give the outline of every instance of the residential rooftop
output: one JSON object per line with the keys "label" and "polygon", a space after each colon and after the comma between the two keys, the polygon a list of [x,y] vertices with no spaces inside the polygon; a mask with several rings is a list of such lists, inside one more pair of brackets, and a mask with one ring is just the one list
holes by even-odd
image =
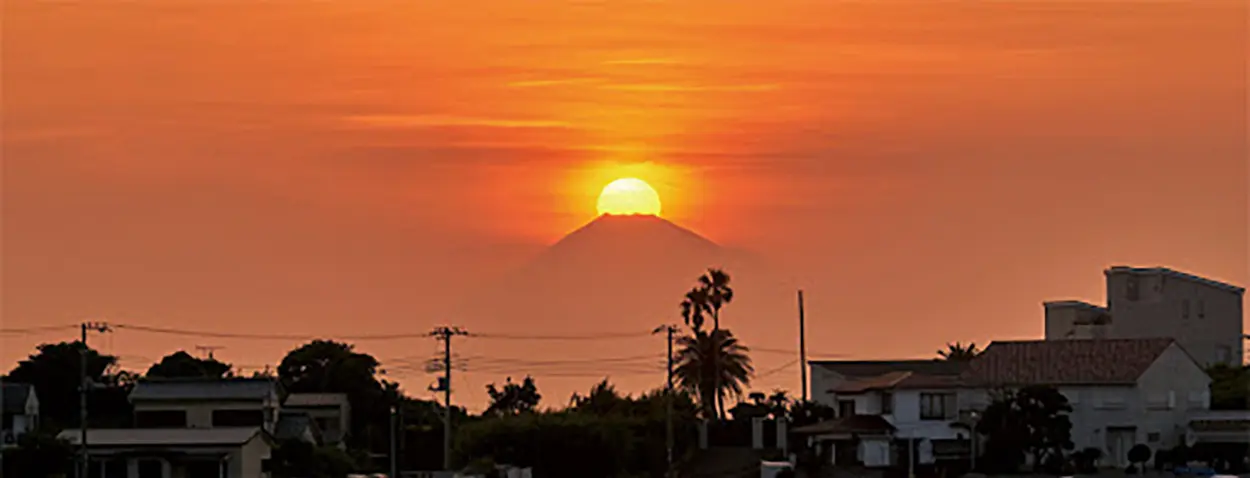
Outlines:
{"label": "residential rooftop", "polygon": [[969,385],[1017,386],[1036,385],[1133,385],[1139,378],[1175,340],[1170,338],[1139,339],[1043,340],[992,342],[969,366],[959,379]]}
{"label": "residential rooftop", "polygon": [[270,378],[228,378],[226,379],[153,379],[141,381],[136,385],[130,395],[130,400],[252,400],[264,400],[278,391],[278,384]]}
{"label": "residential rooftop", "polygon": [[1145,275],[1161,275],[1180,279],[1198,283],[1243,295],[1245,289],[1239,286],[1206,278],[1192,274],[1163,267],[1151,267],[1147,268],[1124,266],[1113,266],[1105,271],[1105,275],[1122,274]]}

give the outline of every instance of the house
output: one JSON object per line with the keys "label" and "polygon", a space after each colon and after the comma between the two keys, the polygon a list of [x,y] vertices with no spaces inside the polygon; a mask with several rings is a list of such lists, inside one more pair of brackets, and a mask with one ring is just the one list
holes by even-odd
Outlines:
{"label": "house", "polygon": [[276,428],[281,400],[279,384],[270,379],[240,379],[181,379],[147,380],[137,383],[129,397],[134,409],[134,424],[136,428],[208,428],[231,427],[258,427],[272,434]]}
{"label": "house", "polygon": [[5,382],[0,384],[0,395],[2,422],[0,429],[0,438],[2,438],[2,447],[15,446],[21,436],[38,428],[39,424],[39,411],[40,407],[35,388],[30,384]]}
{"label": "house", "polygon": [[994,391],[1034,385],[1054,386],[1071,404],[1072,439],[1077,449],[1098,448],[1104,452],[1104,465],[1127,466],[1127,452],[1134,444],[1147,444],[1152,450],[1169,449],[1184,442],[1191,416],[1208,413],[1210,377],[1176,340],[1169,338],[1147,339],[1055,340],[992,342],[959,377],[964,389],[959,398],[959,407],[969,409],[982,409],[989,404]]}
{"label": "house", "polygon": [[[277,435],[316,442],[318,434],[310,417],[289,413],[284,424],[280,408],[282,389],[274,380],[265,378],[239,379],[185,379],[147,380],[137,383],[129,397],[134,409],[134,429],[87,429],[87,446],[93,469],[91,476],[105,478],[255,478],[267,476],[262,463],[270,457]],[[68,430],[61,433],[61,438],[79,444],[81,430]]]}
{"label": "house", "polygon": [[[274,444],[271,437],[259,427],[230,427],[222,428],[89,429],[86,436],[91,459],[89,476],[105,478],[260,478],[267,476],[262,463],[270,457]],[[77,447],[80,442],[80,430],[64,430],[57,437]]]}
{"label": "house", "polygon": [[1143,268],[1116,266],[1105,270],[1107,306],[1102,306],[1074,300],[1044,302],[1046,340],[1093,339],[1133,339],[1163,337],[1173,338],[1203,366],[1216,363],[1241,364],[1244,356],[1243,341],[1243,302],[1245,288],[1162,267]]}
{"label": "house", "polygon": [[346,394],[336,393],[296,393],[288,395],[283,405],[283,410],[289,412],[297,412],[305,414],[313,419],[323,438],[325,445],[343,446],[350,428],[351,408]]}
{"label": "house", "polygon": [[966,427],[961,428],[957,398],[961,384],[959,377],[966,367],[964,362],[929,360],[903,360],[899,361],[812,361],[812,380],[813,400],[835,408],[836,419],[794,430],[819,444],[831,464],[882,467],[907,464],[909,455],[920,465],[933,464],[941,460],[968,460],[971,437]]}

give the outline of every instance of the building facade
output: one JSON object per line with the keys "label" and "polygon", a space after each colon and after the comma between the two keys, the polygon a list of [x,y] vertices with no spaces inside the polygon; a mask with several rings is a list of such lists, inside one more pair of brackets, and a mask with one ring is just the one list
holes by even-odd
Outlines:
{"label": "building facade", "polygon": [[1163,267],[1145,268],[1118,266],[1105,270],[1107,303],[1105,307],[1078,301],[1059,301],[1045,302],[1045,335],[1048,340],[1089,339],[1109,338],[1114,339],[1173,338],[1203,366],[1219,363],[1238,365],[1244,360],[1243,304],[1244,288]]}
{"label": "building facade", "polygon": [[0,400],[2,420],[2,426],[0,426],[0,446],[7,447],[15,446],[22,436],[37,429],[39,425],[40,407],[39,401],[34,387],[28,384],[7,382],[0,384]]}

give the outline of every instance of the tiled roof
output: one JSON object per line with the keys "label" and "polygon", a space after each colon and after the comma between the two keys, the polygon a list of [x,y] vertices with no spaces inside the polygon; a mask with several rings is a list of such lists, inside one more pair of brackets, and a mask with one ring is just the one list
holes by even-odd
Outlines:
{"label": "tiled roof", "polygon": [[813,361],[809,363],[814,367],[820,367],[847,377],[869,377],[880,376],[892,372],[914,372],[926,375],[958,375],[966,364],[960,362],[931,359],[927,360],[862,361]]}
{"label": "tiled roof", "polygon": [[1046,385],[1098,385],[1133,384],[1174,341],[1169,338],[1153,339],[1107,339],[994,342],[976,359],[971,362],[968,369],[961,375],[961,380],[969,385],[992,386]]}
{"label": "tiled roof", "polygon": [[835,419],[796,428],[793,432],[801,434],[883,434],[894,431],[895,427],[879,415],[853,415],[848,417]]}
{"label": "tiled roof", "polygon": [[[245,444],[263,431],[258,427],[244,427],[240,428],[214,428],[110,429],[87,429],[89,447],[164,446],[235,446]],[[68,441],[71,445],[78,445],[80,438],[80,429],[63,430],[57,438]]]}
{"label": "tiled roof", "polygon": [[130,394],[130,400],[262,400],[276,391],[276,383],[268,379],[172,379],[168,380],[147,380],[139,382]]}
{"label": "tiled roof", "polygon": [[4,382],[0,391],[3,395],[2,409],[4,413],[13,414],[24,414],[27,401],[33,390],[31,385],[23,383],[14,383]]}
{"label": "tiled roof", "polygon": [[836,393],[850,394],[861,393],[872,390],[890,389],[895,387],[898,383],[906,379],[914,373],[907,371],[893,371],[881,375],[869,377],[854,377],[842,383],[829,391]]}

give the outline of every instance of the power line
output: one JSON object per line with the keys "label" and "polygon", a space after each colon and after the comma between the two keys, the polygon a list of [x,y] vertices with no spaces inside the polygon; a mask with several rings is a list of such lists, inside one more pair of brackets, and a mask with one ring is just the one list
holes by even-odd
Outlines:
{"label": "power line", "polygon": [[649,337],[652,335],[648,332],[614,332],[610,333],[604,333],[584,335],[530,335],[477,333],[471,334],[470,337],[478,338],[491,339],[526,340],[550,340],[554,341],[565,340],[575,341],[592,340],[609,340],[616,339]]}
{"label": "power line", "polygon": [[63,324],[59,325],[54,325],[23,328],[0,328],[0,334],[27,334],[51,331],[71,330],[77,328],[79,324]]}
{"label": "power line", "polygon": [[800,361],[796,359],[774,369],[771,369],[761,374],[757,374],[754,378],[757,379],[766,377],[775,374],[784,370],[794,365]]}
{"label": "power line", "polygon": [[203,337],[237,339],[272,340],[313,340],[329,338],[358,341],[373,340],[396,340],[420,338],[427,338],[429,333],[404,333],[338,336],[324,336],[285,334],[267,334],[215,332],[133,325],[129,324],[119,324],[113,327],[120,329],[144,332],[196,337]]}

